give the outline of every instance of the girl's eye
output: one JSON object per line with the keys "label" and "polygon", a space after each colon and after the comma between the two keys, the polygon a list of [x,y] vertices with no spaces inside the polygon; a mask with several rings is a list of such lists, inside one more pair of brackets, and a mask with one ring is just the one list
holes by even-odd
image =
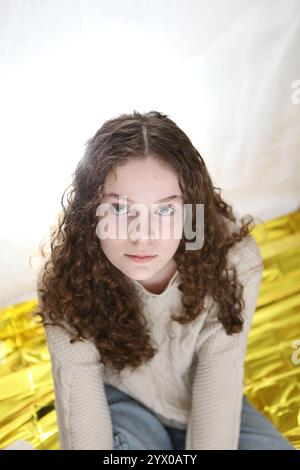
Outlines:
{"label": "girl's eye", "polygon": [[[111,207],[112,207],[115,214],[119,215],[123,215],[127,213],[127,209],[128,210],[126,205],[121,205],[123,204],[115,203],[117,204],[112,204]],[[170,205],[160,206],[159,210],[166,209],[167,209],[167,212],[160,213],[160,215],[166,216],[171,215],[173,215],[175,211],[172,205]],[[120,207],[126,210],[123,211],[119,212],[119,209]],[[171,212],[168,212],[168,210],[171,210]]]}
{"label": "girl's eye", "polygon": [[[162,209],[166,209],[167,211],[167,212],[166,212],[161,215],[173,215],[175,211],[174,210],[174,209],[172,205],[164,205],[166,206],[162,206],[158,209],[160,210]],[[168,210],[168,209],[172,211],[168,213]]]}
{"label": "girl's eye", "polygon": [[115,204],[113,204],[111,205],[115,214],[120,215],[122,215],[126,213],[127,212],[123,212],[120,214],[117,208],[118,208],[122,207],[126,209],[127,207],[127,206],[117,203]]}

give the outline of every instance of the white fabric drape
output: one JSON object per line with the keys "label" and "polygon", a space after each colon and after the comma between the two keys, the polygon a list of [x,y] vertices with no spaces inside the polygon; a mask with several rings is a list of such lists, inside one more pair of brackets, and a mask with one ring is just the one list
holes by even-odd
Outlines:
{"label": "white fabric drape", "polygon": [[36,270],[29,266],[29,256],[36,252],[40,240],[49,234],[49,226],[54,223],[63,191],[69,184],[76,164],[83,154],[85,141],[102,125],[103,121],[124,112],[158,110],[168,114],[187,133],[206,161],[215,185],[223,189],[222,194],[239,215],[248,213],[266,220],[299,208],[300,166],[300,9],[298,0],[184,0],[152,1],[130,0],[0,0],[0,88],[1,222],[0,249],[1,263],[0,306],[34,298]]}

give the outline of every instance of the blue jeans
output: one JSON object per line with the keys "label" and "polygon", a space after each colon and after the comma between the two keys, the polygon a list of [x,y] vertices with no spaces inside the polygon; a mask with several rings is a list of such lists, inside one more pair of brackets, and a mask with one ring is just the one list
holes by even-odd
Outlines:
{"label": "blue jeans", "polygon": [[[113,433],[113,449],[154,450],[185,450],[185,446],[186,430],[177,429],[164,425],[153,412],[142,404],[120,390],[113,386],[105,383],[104,385],[112,419]],[[273,425],[267,418],[253,407],[246,396],[244,394],[242,409],[240,434],[238,450],[296,450],[292,445]]]}

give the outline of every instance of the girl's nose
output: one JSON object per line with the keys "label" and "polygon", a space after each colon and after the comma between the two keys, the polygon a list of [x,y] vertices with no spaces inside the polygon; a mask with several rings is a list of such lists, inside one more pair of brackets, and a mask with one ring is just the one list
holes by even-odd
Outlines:
{"label": "girl's nose", "polygon": [[129,236],[132,241],[136,241],[140,239],[144,239],[151,240],[157,237],[157,233],[158,227],[156,227],[157,224],[153,216],[151,219],[151,211],[143,210],[139,214],[134,220],[129,222],[128,232]]}

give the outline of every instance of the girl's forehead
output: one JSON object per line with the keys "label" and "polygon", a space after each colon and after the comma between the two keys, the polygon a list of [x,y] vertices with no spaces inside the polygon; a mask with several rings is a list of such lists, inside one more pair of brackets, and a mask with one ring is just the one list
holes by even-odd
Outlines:
{"label": "girl's forehead", "polygon": [[[167,166],[163,166],[163,170],[158,168],[155,161],[153,167],[150,159],[145,160],[141,159],[136,161],[131,161],[123,165],[114,168],[112,172],[108,173],[102,188],[102,196],[106,199],[126,199],[130,203],[140,203],[138,202],[155,203],[165,202],[176,199],[179,202],[182,198],[182,193],[176,172],[172,169],[170,170]],[[131,167],[128,163],[132,163]]]}
{"label": "girl's forehead", "polygon": [[177,180],[162,178],[152,178],[146,175],[141,175],[141,177],[137,178],[132,175],[128,179],[120,177],[112,182],[107,181],[103,186],[102,195],[106,197],[116,197],[127,196],[129,200],[135,201],[141,197],[153,198],[157,200],[176,197],[180,198],[182,194],[180,187]]}
{"label": "girl's forehead", "polygon": [[152,177],[158,178],[178,179],[177,171],[175,169],[172,165],[165,162],[150,158],[132,158],[116,166],[110,170],[106,178],[106,180],[111,182],[122,178],[133,177],[143,175],[143,177],[151,178]]}

